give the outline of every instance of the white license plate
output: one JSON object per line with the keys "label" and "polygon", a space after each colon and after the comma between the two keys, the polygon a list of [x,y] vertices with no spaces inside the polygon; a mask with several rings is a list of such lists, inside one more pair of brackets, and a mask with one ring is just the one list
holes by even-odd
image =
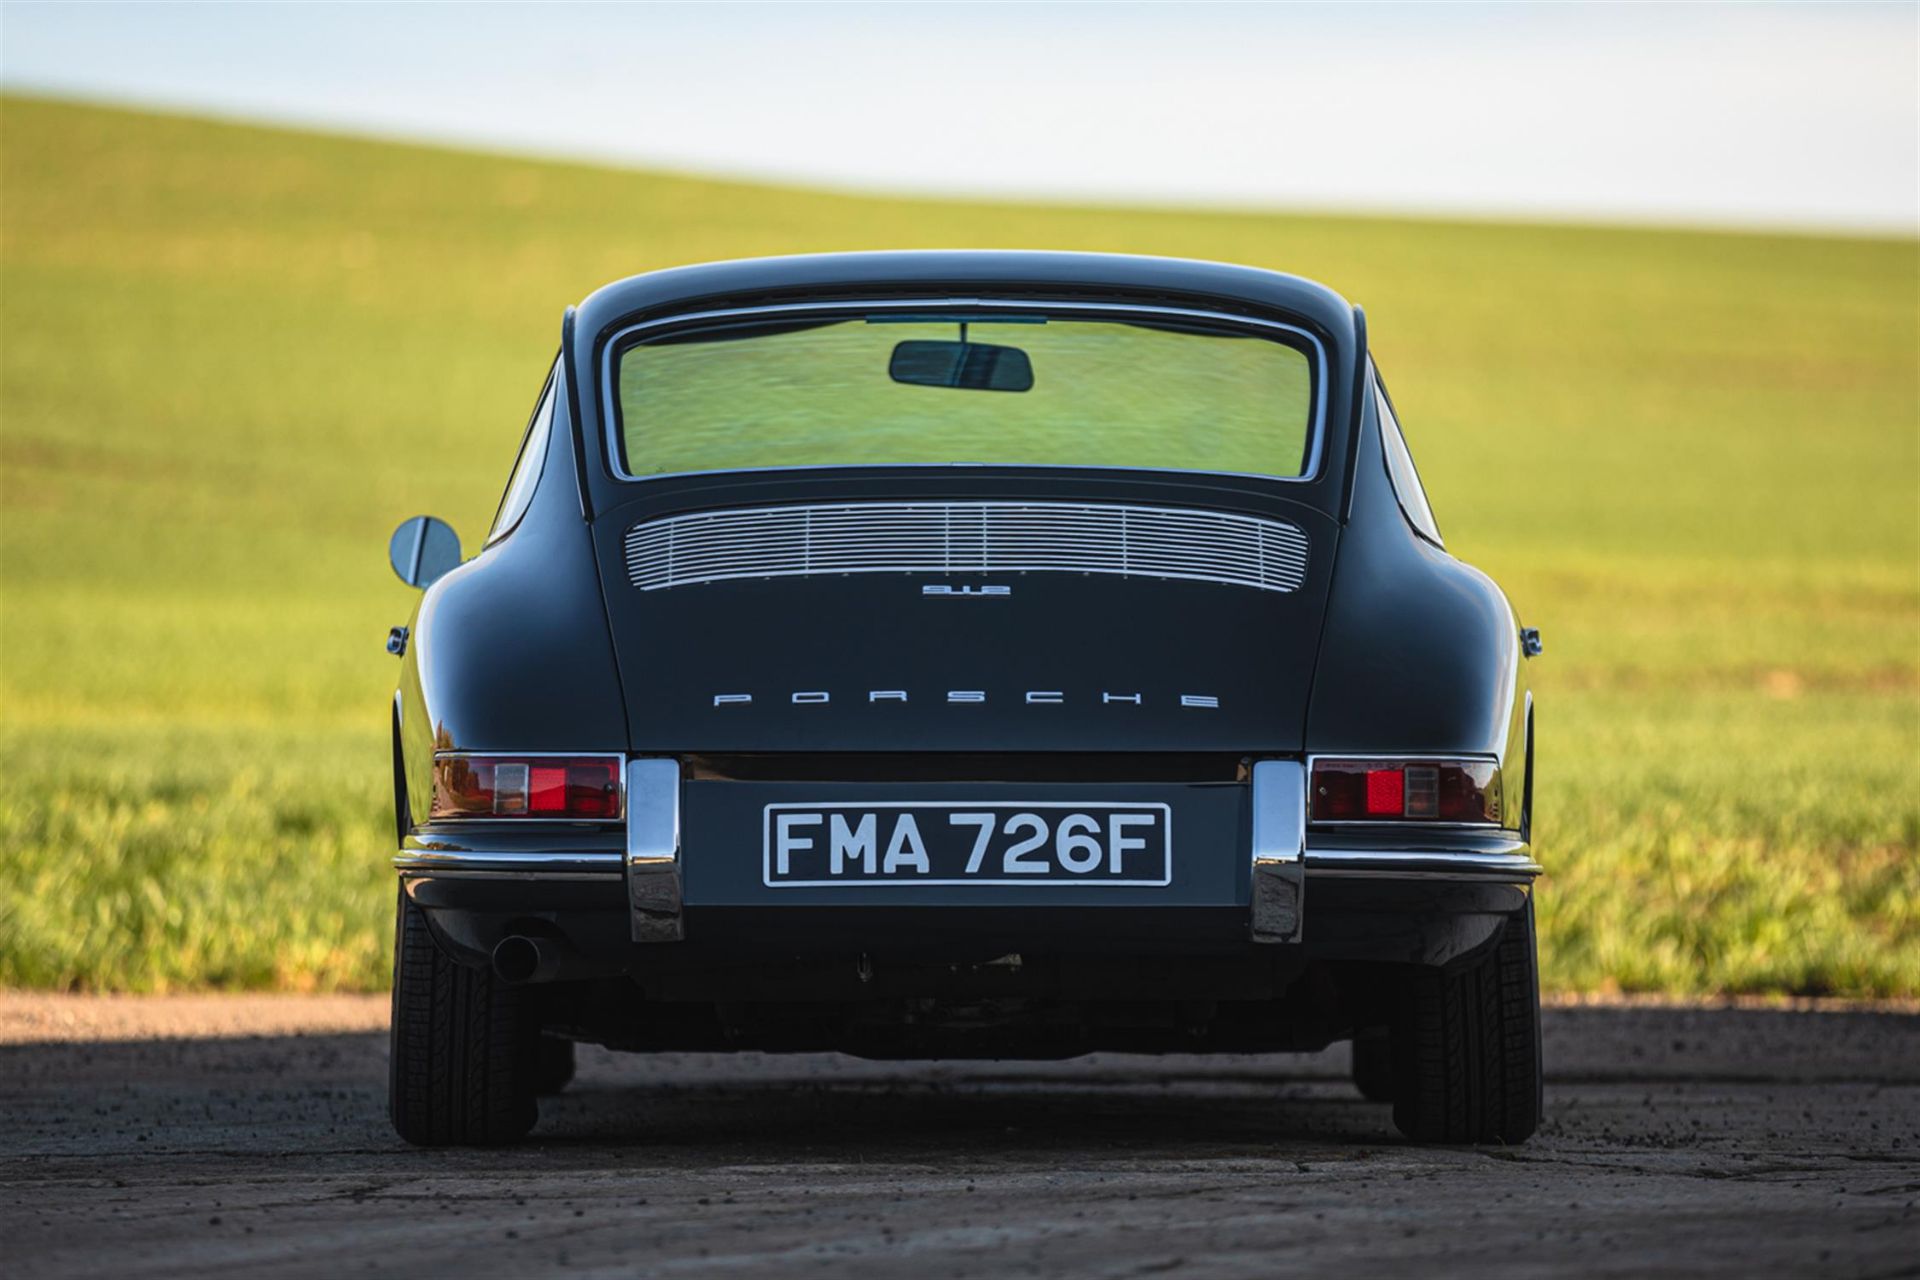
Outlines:
{"label": "white license plate", "polygon": [[1165,887],[1172,879],[1172,814],[1166,803],[996,802],[853,802],[767,804],[763,818],[763,883],[769,887],[819,887],[855,884],[974,885],[1058,884]]}

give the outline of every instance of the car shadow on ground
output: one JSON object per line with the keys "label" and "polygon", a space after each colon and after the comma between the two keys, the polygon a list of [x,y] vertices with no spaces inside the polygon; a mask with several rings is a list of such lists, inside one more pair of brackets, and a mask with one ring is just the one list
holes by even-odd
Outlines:
{"label": "car shadow on ground", "polygon": [[[1064,1155],[1273,1155],[1276,1147],[1325,1148],[1396,1142],[1387,1107],[1365,1102],[1346,1080],[1344,1052],[1235,1060],[1106,1057],[1043,1063],[870,1062],[837,1055],[622,1054],[582,1045],[578,1077],[563,1093],[540,1100],[541,1119],[527,1143],[561,1160],[647,1150],[683,1166],[774,1161],[849,1163],[948,1159],[973,1153],[1048,1162]],[[51,1155],[194,1151],[229,1154],[262,1150],[407,1151],[386,1121],[386,1037],[379,1033],[49,1043],[0,1047],[0,1145]]]}
{"label": "car shadow on ground", "polygon": [[1340,1073],[1219,1075],[1200,1070],[1185,1074],[1148,1061],[1135,1073],[1105,1065],[1076,1069],[1077,1064],[1052,1064],[1036,1075],[997,1064],[906,1064],[871,1074],[868,1064],[821,1055],[799,1072],[773,1058],[741,1063],[727,1079],[700,1084],[597,1078],[594,1057],[583,1053],[582,1078],[564,1094],[545,1100],[533,1141],[558,1146],[605,1143],[675,1149],[683,1158],[702,1148],[718,1155],[780,1160],[949,1158],[971,1152],[1026,1156],[1043,1162],[1068,1153],[1084,1158],[1091,1148],[1119,1158],[1151,1151],[1175,1159],[1186,1149],[1213,1159],[1236,1149],[1270,1158],[1277,1146],[1336,1147],[1397,1142],[1387,1106],[1365,1102]]}
{"label": "car shadow on ground", "polygon": [[[694,1168],[750,1164],[937,1163],[975,1156],[1038,1166],[1074,1161],[1285,1159],[1401,1145],[1388,1106],[1363,1100],[1348,1080],[1346,1052],[1235,1058],[1098,1056],[1061,1062],[872,1062],[835,1055],[623,1054],[583,1045],[574,1084],[546,1100],[523,1160],[550,1167],[649,1164]],[[386,1119],[386,1035],[365,1033],[48,1042],[0,1047],[0,1148],[33,1158],[300,1153],[313,1159],[405,1156]],[[1546,1011],[1548,1139],[1573,1116],[1567,1109],[1581,1089],[1670,1085],[1684,1090],[1748,1085],[1898,1087],[1920,1083],[1920,1016],[1890,1012],[1579,1008]],[[467,1166],[455,1152],[422,1154],[422,1160]]]}
{"label": "car shadow on ground", "polygon": [[1159,1271],[1219,1275],[1422,1275],[1520,1261],[1494,1272],[1897,1275],[1911,1268],[1920,1127],[1920,1017],[1902,1013],[1548,1009],[1545,1022],[1548,1122],[1524,1149],[1415,1147],[1393,1134],[1389,1108],[1358,1097],[1340,1052],[1255,1058],[1093,1058],[1055,1063],[878,1063],[827,1055],[623,1055],[585,1046],[573,1087],[544,1101],[541,1125],[516,1149],[413,1149],[386,1123],[386,1038],[368,1006],[351,1033],[87,1040],[0,1046],[0,1207],[12,1270],[28,1275],[236,1273],[550,1274],[569,1267],[597,1274],[1133,1275]]}

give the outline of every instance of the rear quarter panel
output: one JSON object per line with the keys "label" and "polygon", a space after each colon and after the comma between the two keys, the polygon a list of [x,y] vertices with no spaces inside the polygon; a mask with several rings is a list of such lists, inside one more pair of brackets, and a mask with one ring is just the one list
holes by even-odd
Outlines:
{"label": "rear quarter panel", "polygon": [[1351,519],[1341,539],[1308,715],[1307,746],[1312,753],[1457,754],[1497,756],[1503,767],[1505,825],[1519,830],[1525,822],[1522,800],[1528,793],[1526,741],[1531,704],[1517,620],[1505,595],[1488,576],[1416,535],[1399,509],[1380,449],[1379,426],[1368,395],[1360,427]]}
{"label": "rear quarter panel", "polygon": [[427,818],[435,750],[623,752],[627,740],[623,701],[588,527],[581,508],[574,431],[556,421],[538,488],[517,528],[427,588],[414,616],[396,701],[397,731],[409,817],[416,826]]}

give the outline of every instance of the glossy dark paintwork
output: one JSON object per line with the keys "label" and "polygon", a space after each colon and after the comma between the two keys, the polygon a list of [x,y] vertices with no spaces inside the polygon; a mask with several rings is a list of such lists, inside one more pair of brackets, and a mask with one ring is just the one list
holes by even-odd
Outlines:
{"label": "glossy dark paintwork", "polygon": [[[1072,254],[899,253],[734,262],[653,273],[597,290],[563,325],[564,398],[532,504],[516,530],[428,589],[413,620],[396,707],[410,819],[421,823],[433,749],[710,751],[1407,752],[1491,754],[1504,760],[1508,796],[1522,796],[1529,705],[1513,614],[1493,582],[1415,536],[1394,502],[1380,453],[1359,313],[1327,288],[1288,276],[1219,264]],[[737,473],[620,482],[608,464],[597,380],[604,343],[624,324],[681,311],[804,299],[982,295],[1198,306],[1298,323],[1321,338],[1330,364],[1320,470],[1307,481],[997,467]],[[930,623],[913,609],[998,607],[923,603],[891,576],[746,584],[699,599],[675,589],[644,605],[624,583],[618,537],[641,517],[716,506],[899,497],[999,497],[1004,495],[1213,507],[1296,519],[1314,541],[1309,584],[1294,600],[1220,587],[1032,575],[1009,620]],[[1053,688],[1072,680],[1219,682],[1225,714],[1212,720],[1156,715],[1118,722],[1075,707],[1056,720],[1009,716],[968,724],[937,704],[888,725],[856,717],[766,718],[741,728],[698,717],[715,671],[735,669],[768,687],[893,687],[900,675],[868,683],[871,651],[847,651],[847,631],[810,646],[801,613],[825,603],[899,625],[945,668],[984,670],[949,687]],[[1035,648],[1020,638],[1089,616],[1099,622]]]}
{"label": "glossy dark paintwork", "polygon": [[[1380,426],[1371,396],[1364,398],[1350,519],[1343,535],[1314,681],[1306,733],[1309,750],[1317,754],[1458,754],[1495,756],[1505,764],[1507,794],[1518,799],[1525,790],[1524,742],[1530,705],[1517,621],[1503,593],[1487,576],[1415,534],[1399,510],[1379,444]],[[1520,804],[1507,805],[1506,825],[1517,830],[1523,818]]]}
{"label": "glossy dark paintwork", "polygon": [[409,815],[416,826],[427,819],[431,762],[435,749],[547,751],[625,751],[627,729],[591,542],[576,486],[575,433],[556,429],[547,434],[548,458],[530,505],[514,530],[427,588],[413,617],[395,709]]}

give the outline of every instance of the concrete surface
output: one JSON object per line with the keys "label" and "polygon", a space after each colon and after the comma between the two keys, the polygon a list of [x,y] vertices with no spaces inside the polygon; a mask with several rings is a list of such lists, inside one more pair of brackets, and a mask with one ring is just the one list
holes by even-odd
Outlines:
{"label": "concrete surface", "polygon": [[1522,1148],[1409,1148],[1344,1079],[1345,1055],[1216,1059],[1096,1058],[1061,1064],[876,1064],[832,1057],[625,1057],[587,1048],[569,1093],[547,1102],[533,1141],[505,1152],[419,1152],[397,1143],[384,1122],[384,1044],[380,1000],[80,1001],[0,996],[0,1272],[8,1276],[257,1274],[861,1276],[1702,1275],[1920,1276],[1920,1015],[1898,1012],[1572,1007],[1547,1012],[1548,1119],[1540,1136]]}

